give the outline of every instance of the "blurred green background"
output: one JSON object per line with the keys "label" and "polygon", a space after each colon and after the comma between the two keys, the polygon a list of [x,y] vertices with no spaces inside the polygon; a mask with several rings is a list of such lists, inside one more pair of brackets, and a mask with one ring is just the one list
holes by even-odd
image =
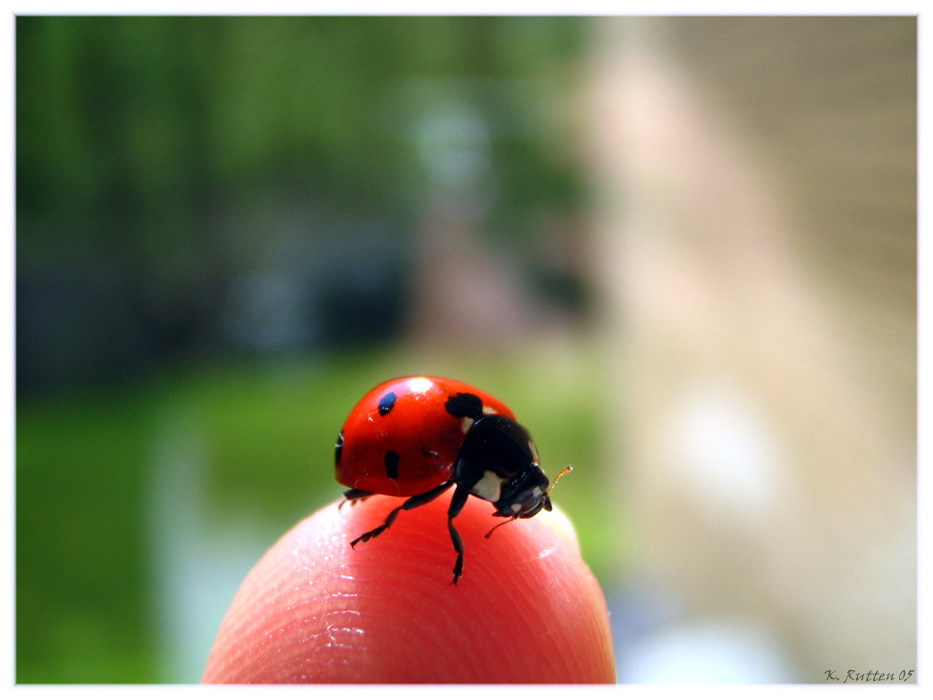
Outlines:
{"label": "blurred green background", "polygon": [[[571,101],[584,39],[582,22],[571,18],[182,18],[20,17],[16,19],[17,255],[16,681],[20,683],[196,682],[225,609],[247,571],[282,532],[341,493],[331,467],[334,438],[347,412],[369,387],[391,376],[416,373],[446,374],[477,385],[507,401],[535,436],[550,475],[571,461],[580,468],[561,485],[558,501],[577,522],[588,561],[602,575],[601,550],[616,545],[598,528],[599,480],[599,420],[590,397],[599,387],[592,360],[591,293],[581,272],[568,262],[586,193],[573,150],[575,124]],[[457,278],[467,312],[431,304],[445,277]],[[470,323],[470,306],[491,311],[486,324]]]}

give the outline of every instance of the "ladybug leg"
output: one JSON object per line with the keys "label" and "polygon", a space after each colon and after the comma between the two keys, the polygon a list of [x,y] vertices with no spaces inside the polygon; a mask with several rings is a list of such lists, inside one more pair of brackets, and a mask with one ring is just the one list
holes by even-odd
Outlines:
{"label": "ladybug leg", "polygon": [[387,517],[384,524],[370,531],[365,533],[351,542],[351,548],[360,542],[364,542],[379,535],[392,524],[400,511],[405,510],[410,510],[425,504],[437,497],[449,488],[454,483],[451,481],[442,484],[426,492],[411,497],[398,507],[392,510]]}
{"label": "ladybug leg", "polygon": [[346,503],[350,503],[352,505],[369,497],[375,494],[371,492],[358,489],[350,489],[343,493],[344,500],[342,500],[338,506],[339,511]]}
{"label": "ladybug leg", "polygon": [[459,533],[453,525],[453,520],[462,510],[470,494],[468,489],[462,486],[458,486],[451,501],[448,511],[448,528],[454,548],[457,553],[457,557],[453,573],[454,577],[452,582],[455,586],[458,579],[461,575],[463,570],[464,550],[463,542]]}

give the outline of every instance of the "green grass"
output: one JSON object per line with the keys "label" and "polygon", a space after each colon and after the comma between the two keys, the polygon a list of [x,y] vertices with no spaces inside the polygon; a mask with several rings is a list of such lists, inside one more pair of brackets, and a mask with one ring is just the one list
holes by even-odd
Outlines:
{"label": "green grass", "polygon": [[143,603],[150,595],[143,535],[139,508],[142,497],[142,471],[146,416],[145,401],[133,394],[118,391],[84,393],[27,403],[18,407],[17,425],[16,522],[17,682],[146,682],[154,679],[151,661],[153,645]]}

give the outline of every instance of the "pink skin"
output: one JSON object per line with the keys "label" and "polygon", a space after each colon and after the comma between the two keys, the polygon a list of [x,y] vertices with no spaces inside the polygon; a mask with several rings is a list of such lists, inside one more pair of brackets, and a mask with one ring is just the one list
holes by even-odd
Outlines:
{"label": "pink skin", "polygon": [[351,548],[349,541],[379,525],[401,499],[378,496],[340,510],[332,503],[301,522],[277,542],[247,576],[222,623],[202,679],[204,683],[615,683],[614,658],[606,604],[601,588],[582,559],[572,525],[558,510],[511,523],[487,540],[484,535],[501,518],[492,518],[490,503],[471,497],[455,523],[465,542],[465,572],[456,586],[451,583],[455,555],[445,523],[450,491],[427,505],[400,513],[393,526],[374,539]]}

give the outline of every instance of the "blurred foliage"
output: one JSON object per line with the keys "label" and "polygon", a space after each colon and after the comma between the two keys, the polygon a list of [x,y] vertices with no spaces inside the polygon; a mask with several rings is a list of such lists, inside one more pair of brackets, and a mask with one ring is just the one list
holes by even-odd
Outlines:
{"label": "blurred foliage", "polygon": [[[320,218],[372,218],[403,230],[431,187],[431,174],[424,161],[424,126],[444,104],[479,114],[494,145],[482,180],[497,190],[484,230],[521,244],[534,234],[531,212],[540,205],[577,199],[580,190],[567,165],[566,127],[571,115],[561,112],[555,95],[572,84],[566,61],[580,49],[580,22],[569,18],[214,17],[18,17],[17,22],[17,274],[23,308],[17,331],[20,390],[72,380],[75,376],[133,374],[171,353],[210,349],[220,342],[217,320],[230,285],[280,232],[282,221],[273,214],[245,230],[235,222],[273,198],[303,202]],[[72,337],[70,324],[90,325],[103,342],[72,343],[71,356],[49,350]],[[320,237],[328,228],[306,224],[303,237]],[[70,301],[71,314],[56,310]]]}
{"label": "blurred foliage", "polygon": [[144,605],[145,596],[150,595],[143,520],[141,516],[148,396],[133,391],[107,389],[46,398],[40,402],[17,406],[16,623],[18,682],[131,682],[153,680],[152,655],[154,641]]}

